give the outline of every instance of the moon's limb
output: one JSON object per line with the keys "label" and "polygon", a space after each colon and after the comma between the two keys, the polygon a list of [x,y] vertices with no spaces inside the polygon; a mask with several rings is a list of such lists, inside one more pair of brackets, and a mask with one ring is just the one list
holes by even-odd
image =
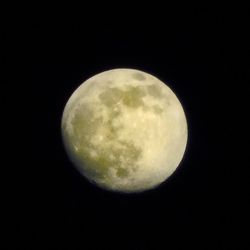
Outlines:
{"label": "moon's limb", "polygon": [[89,79],[76,90],[70,98],[64,110],[62,121],[62,133],[65,146],[70,157],[81,173],[91,181],[104,188],[124,192],[137,192],[152,188],[160,184],[171,175],[178,166],[183,156],[187,141],[187,125],[185,115],[180,102],[170,88],[156,78],[144,72],[130,69],[116,69],[101,73]]}

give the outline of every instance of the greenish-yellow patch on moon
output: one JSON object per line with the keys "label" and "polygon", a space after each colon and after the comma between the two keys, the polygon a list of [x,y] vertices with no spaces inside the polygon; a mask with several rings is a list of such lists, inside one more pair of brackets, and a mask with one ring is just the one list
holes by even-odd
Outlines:
{"label": "greenish-yellow patch on moon", "polygon": [[146,78],[145,74],[144,74],[137,72],[133,74],[133,78],[137,80],[142,81],[146,79]]}
{"label": "greenish-yellow patch on moon", "polygon": [[153,76],[141,71],[129,69],[116,69],[101,73],[87,80],[73,93],[65,107],[62,120],[62,133],[65,147],[70,158],[79,171],[89,180],[106,189],[123,192],[138,192],[153,188],[161,183],[171,175],[180,163],[185,150],[187,139],[187,126],[184,112],[179,101],[173,92],[163,83]]}

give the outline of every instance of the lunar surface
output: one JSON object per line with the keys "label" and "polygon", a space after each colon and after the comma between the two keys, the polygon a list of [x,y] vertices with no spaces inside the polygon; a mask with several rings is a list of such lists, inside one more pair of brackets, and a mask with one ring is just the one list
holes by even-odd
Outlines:
{"label": "lunar surface", "polygon": [[77,88],[68,101],[63,112],[62,123],[62,134],[65,147],[70,159],[82,175],[86,177],[89,181],[107,190],[123,192],[139,192],[154,188],[166,180],[176,169],[182,160],[187,142],[187,123],[182,106],[177,97],[169,87],[157,78],[147,73],[132,69],[114,69],[95,75],[87,80]]}

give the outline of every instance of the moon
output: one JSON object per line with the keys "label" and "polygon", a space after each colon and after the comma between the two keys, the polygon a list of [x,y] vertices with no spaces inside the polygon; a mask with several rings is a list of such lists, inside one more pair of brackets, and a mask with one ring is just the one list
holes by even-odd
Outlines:
{"label": "moon", "polygon": [[61,127],[63,142],[68,156],[79,172],[91,182],[106,190],[129,193],[145,191],[157,187],[173,174],[183,158],[187,143],[187,123],[183,107],[174,92],[164,83],[154,76],[145,72],[133,69],[112,69],[98,74],[83,82],[73,93],[65,106],[62,118]]}

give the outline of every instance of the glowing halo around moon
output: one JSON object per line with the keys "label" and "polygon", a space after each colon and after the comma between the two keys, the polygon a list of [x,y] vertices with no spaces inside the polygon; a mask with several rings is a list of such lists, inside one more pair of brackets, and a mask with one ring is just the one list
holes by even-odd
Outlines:
{"label": "glowing halo around moon", "polygon": [[61,126],[64,145],[69,157],[80,173],[90,181],[98,186],[108,190],[130,193],[143,191],[154,188],[166,180],[177,168],[183,157],[187,142],[187,122],[182,106],[177,97],[169,87],[157,78],[147,73],[132,69],[113,69],[96,75],[90,78],[78,87],[69,99],[64,109]]}

